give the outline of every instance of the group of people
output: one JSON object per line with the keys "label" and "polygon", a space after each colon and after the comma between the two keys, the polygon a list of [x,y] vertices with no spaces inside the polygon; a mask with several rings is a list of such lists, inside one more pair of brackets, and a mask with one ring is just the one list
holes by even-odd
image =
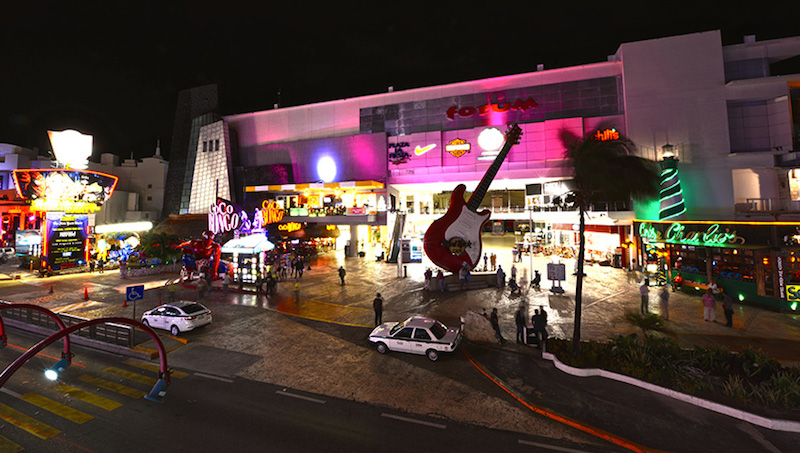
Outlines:
{"label": "group of people", "polygon": [[[706,292],[701,298],[704,309],[704,321],[709,322],[716,322],[716,301],[721,299],[727,327],[733,327],[733,299],[729,293],[713,282],[709,284]],[[660,316],[665,320],[669,320],[669,306],[670,292],[667,285],[661,287],[658,295],[659,299]],[[649,282],[645,277],[639,289],[641,297],[641,313],[645,315],[649,314]],[[677,288],[673,284],[673,292]]]}
{"label": "group of people", "polygon": [[[483,271],[495,271],[497,266],[497,258],[495,253],[488,254],[488,256],[485,252],[483,257],[484,267]],[[491,268],[489,268],[489,263],[491,264]]]}

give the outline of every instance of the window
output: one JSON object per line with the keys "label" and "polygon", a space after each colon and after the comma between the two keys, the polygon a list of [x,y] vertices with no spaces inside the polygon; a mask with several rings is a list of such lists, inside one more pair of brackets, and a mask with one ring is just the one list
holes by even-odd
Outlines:
{"label": "window", "polygon": [[398,332],[394,337],[395,338],[404,339],[408,339],[412,338],[412,336],[414,329],[410,327],[407,327]]}
{"label": "window", "polygon": [[208,142],[204,141],[203,144],[203,152],[207,152],[208,150]]}
{"label": "window", "polygon": [[414,333],[414,339],[421,340],[431,340],[430,336],[426,330],[421,328],[417,328]]}
{"label": "window", "polygon": [[444,337],[447,331],[446,327],[441,323],[437,321],[431,327],[431,331],[436,338],[440,339]]}
{"label": "window", "polygon": [[152,196],[148,196],[147,199],[147,201],[152,201]]}
{"label": "window", "polygon": [[219,139],[215,140],[215,149],[213,150],[218,151],[219,149],[219,140],[217,140]]}
{"label": "window", "polygon": [[152,188],[152,184],[148,184],[147,188],[148,186],[148,188]]}

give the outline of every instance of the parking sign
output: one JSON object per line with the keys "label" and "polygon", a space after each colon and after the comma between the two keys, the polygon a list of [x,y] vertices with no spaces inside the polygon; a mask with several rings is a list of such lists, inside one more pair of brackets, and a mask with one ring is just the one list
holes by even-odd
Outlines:
{"label": "parking sign", "polygon": [[126,292],[126,300],[130,301],[134,301],[143,299],[144,293],[144,285],[138,285],[132,286],[127,287]]}

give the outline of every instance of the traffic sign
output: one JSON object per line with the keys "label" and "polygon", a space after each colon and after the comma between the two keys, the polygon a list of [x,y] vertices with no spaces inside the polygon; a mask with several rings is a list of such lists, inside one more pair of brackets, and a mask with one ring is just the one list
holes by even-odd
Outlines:
{"label": "traffic sign", "polygon": [[134,301],[143,299],[144,295],[144,285],[138,285],[132,286],[127,287],[126,292],[126,300],[130,301]]}

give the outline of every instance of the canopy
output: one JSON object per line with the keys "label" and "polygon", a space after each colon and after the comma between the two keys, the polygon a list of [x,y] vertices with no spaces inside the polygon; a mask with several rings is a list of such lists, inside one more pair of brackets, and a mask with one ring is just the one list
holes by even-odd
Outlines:
{"label": "canopy", "polygon": [[227,253],[252,254],[256,254],[264,251],[268,251],[274,249],[274,245],[262,234],[251,234],[253,235],[244,236],[237,239],[230,240],[221,247],[221,253]]}

